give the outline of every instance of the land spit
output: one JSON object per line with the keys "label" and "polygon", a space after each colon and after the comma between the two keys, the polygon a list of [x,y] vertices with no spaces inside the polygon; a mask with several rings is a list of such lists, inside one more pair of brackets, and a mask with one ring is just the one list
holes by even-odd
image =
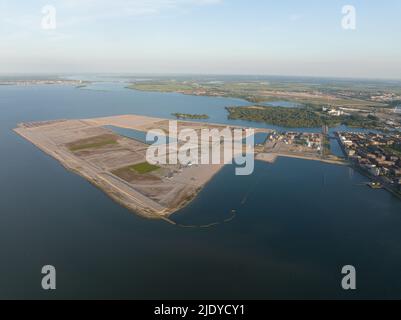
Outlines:
{"label": "land spit", "polygon": [[[122,115],[101,118],[74,120],[62,120],[20,123],[14,131],[46,153],[60,162],[65,168],[78,174],[101,189],[114,200],[134,212],[144,217],[152,219],[164,219],[169,222],[173,223],[169,218],[173,213],[190,203],[200,191],[221,169],[226,164],[222,158],[220,164],[192,165],[171,164],[154,166],[147,163],[146,155],[149,145],[141,141],[117,134],[109,127],[116,127],[145,132],[155,129],[161,129],[165,132],[169,133],[169,120],[165,119],[134,115]],[[345,164],[344,161],[335,157],[323,159],[316,151],[305,148],[293,150],[282,143],[277,143],[271,148],[272,143],[267,141],[264,146],[256,146],[255,151],[257,160],[273,163],[280,156],[322,161],[334,164]],[[190,128],[197,131],[199,138],[201,129],[246,129],[242,127],[200,122],[178,121],[178,131]],[[166,148],[166,156],[183,146],[188,141],[178,141],[175,149]],[[216,147],[221,149],[221,158],[224,154],[222,141],[210,145],[210,149]],[[254,128],[255,133],[261,132],[272,133],[269,129]],[[200,142],[189,147],[197,148],[200,156]]]}
{"label": "land spit", "polygon": [[[38,122],[21,123],[14,131],[46,153],[60,162],[65,168],[78,174],[101,189],[114,200],[143,217],[154,219],[164,219],[172,222],[168,218],[171,214],[188,204],[224,165],[224,160],[221,164],[199,165],[169,165],[151,166],[146,161],[146,152],[149,147],[146,143],[117,134],[106,126],[112,126],[146,132],[152,129],[162,129],[168,133],[169,120],[135,115],[124,115],[101,118],[76,120],[62,120]],[[190,128],[200,132],[201,129],[224,129],[228,126],[196,122],[178,121],[178,130]],[[178,148],[183,145],[185,141],[178,141]],[[231,129],[238,128],[230,125]],[[260,132],[267,130],[256,129]]]}

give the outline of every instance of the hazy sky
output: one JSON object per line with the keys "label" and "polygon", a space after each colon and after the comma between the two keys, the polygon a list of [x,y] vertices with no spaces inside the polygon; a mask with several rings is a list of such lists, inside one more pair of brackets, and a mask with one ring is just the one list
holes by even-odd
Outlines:
{"label": "hazy sky", "polygon": [[[25,72],[106,72],[161,73],[262,74],[358,77],[401,78],[401,0],[377,0],[305,0],[74,0],[0,0],[0,73]],[[342,7],[349,4],[356,8],[356,30],[343,30],[341,23],[343,18]],[[42,8],[46,5],[52,5],[56,10],[56,29],[47,30],[42,28],[43,13]]]}

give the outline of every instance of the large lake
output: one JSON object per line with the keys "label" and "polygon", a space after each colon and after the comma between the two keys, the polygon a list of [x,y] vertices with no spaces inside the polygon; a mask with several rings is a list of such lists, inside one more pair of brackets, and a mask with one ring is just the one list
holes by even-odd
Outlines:
{"label": "large lake", "polygon": [[[131,113],[171,118],[171,112],[208,113],[213,122],[255,125],[248,123],[227,120],[226,106],[248,104],[240,100],[142,92],[124,89],[122,84],[101,84],[82,89],[65,86],[0,86],[0,298],[199,298],[203,299],[226,298],[401,298],[401,202],[383,190],[372,190],[363,185],[367,179],[346,167],[324,164],[318,162],[281,158],[273,165],[257,162],[254,175],[245,177],[234,176],[234,167],[226,166],[205,188],[193,203],[173,216],[176,221],[185,226],[224,221],[232,217],[232,209],[237,212],[231,221],[211,228],[188,228],[140,218],[112,201],[102,192],[80,177],[66,170],[57,162],[11,131],[18,122],[66,118],[84,118]],[[41,289],[41,267],[49,263],[57,268],[57,291],[47,293]],[[341,289],[341,267],[353,264],[357,270],[357,291],[347,293]]]}

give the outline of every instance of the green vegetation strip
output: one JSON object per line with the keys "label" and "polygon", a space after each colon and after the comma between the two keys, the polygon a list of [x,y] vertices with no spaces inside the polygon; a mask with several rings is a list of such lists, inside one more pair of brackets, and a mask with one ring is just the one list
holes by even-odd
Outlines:
{"label": "green vegetation strip", "polygon": [[160,167],[155,165],[152,165],[146,162],[142,163],[140,163],[129,167],[129,170],[136,172],[140,174],[144,174],[152,172],[157,170],[161,168]]}

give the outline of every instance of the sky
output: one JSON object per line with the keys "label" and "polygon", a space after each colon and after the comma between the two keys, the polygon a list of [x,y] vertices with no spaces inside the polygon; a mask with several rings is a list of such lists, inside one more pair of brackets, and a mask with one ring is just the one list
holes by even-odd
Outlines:
{"label": "sky", "polygon": [[[123,73],[230,74],[317,76],[364,78],[401,78],[401,1],[397,0],[324,0],[154,0],[0,0],[0,73]],[[341,11],[346,4],[355,7],[355,29],[344,29],[342,24],[345,14]]]}

